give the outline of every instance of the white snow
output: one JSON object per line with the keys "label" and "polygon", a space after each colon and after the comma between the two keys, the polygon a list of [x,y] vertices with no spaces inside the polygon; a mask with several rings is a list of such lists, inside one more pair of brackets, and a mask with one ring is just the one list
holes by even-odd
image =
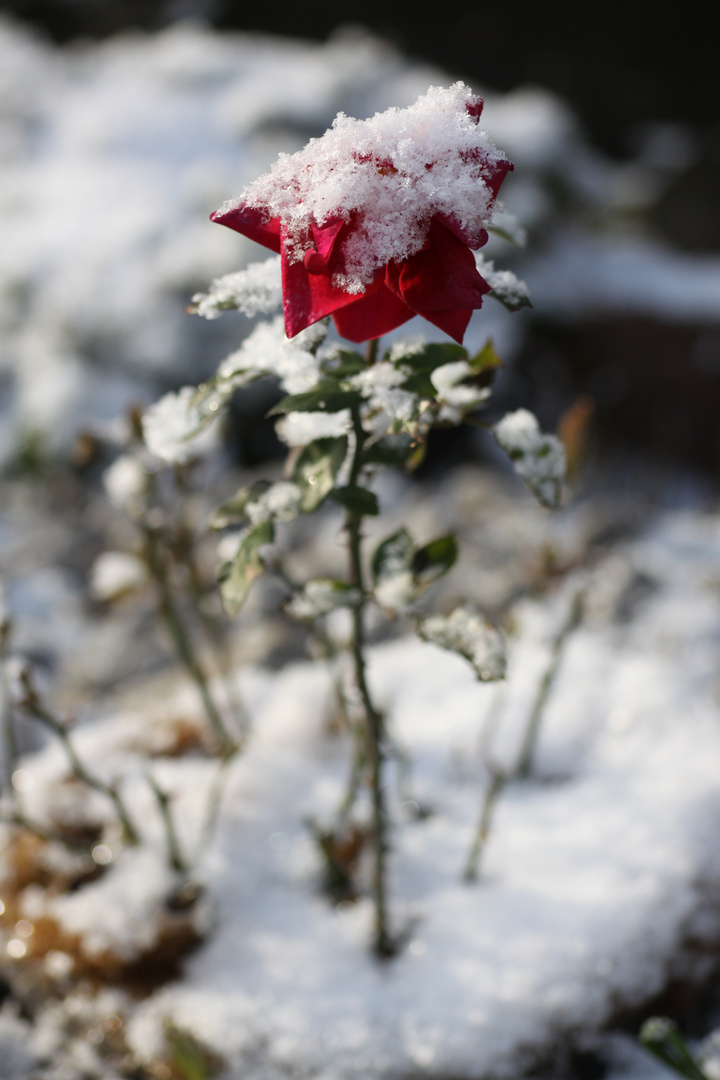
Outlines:
{"label": "white snow", "polygon": [[504,158],[465,107],[475,100],[471,89],[459,81],[449,88],[432,87],[413,105],[404,109],[391,108],[364,121],[338,114],[330,130],[293,155],[282,155],[269,172],[248,185],[239,196],[223,204],[222,213],[242,204],[262,210],[267,217],[280,220],[287,256],[296,262],[315,249],[311,228],[340,220],[355,223],[342,242],[343,271],[334,273],[333,284],[350,292],[363,293],[379,268],[394,260],[402,261],[423,247],[433,215],[452,216],[471,237],[479,237],[491,218],[493,197],[485,179]]}
{"label": "white snow", "polygon": [[273,314],[282,307],[282,290],[280,257],[272,257],[264,262],[251,264],[244,270],[223,276],[213,282],[208,292],[195,294],[193,302],[197,309],[197,314],[207,319],[214,319],[219,317],[223,310],[235,309],[250,317],[260,313],[265,314]]}
{"label": "white snow", "polygon": [[520,409],[507,415],[493,427],[493,432],[498,443],[509,455],[517,471],[543,504],[552,507],[557,507],[560,503],[562,483],[565,475],[565,454],[561,443],[555,436],[542,434],[536,417],[526,409]]}
{"label": "white snow", "polygon": [[[368,1080],[412,1073],[473,1078],[518,1075],[533,1059],[579,1031],[595,1031],[620,1006],[646,1000],[659,990],[686,935],[701,942],[716,934],[720,864],[716,841],[720,810],[716,659],[720,614],[714,589],[720,537],[715,517],[689,513],[670,516],[543,600],[526,600],[515,608],[506,685],[483,686],[460,657],[411,638],[380,646],[370,653],[370,682],[394,738],[412,763],[412,794],[398,791],[392,767],[387,784],[391,821],[392,926],[408,935],[399,957],[381,964],[368,953],[369,901],[332,907],[319,891],[321,864],[301,820],[308,814],[329,825],[343,794],[348,748],[345,737],[327,732],[332,689],[325,669],[303,663],[275,672],[245,670],[240,678],[254,725],[248,750],[232,766],[218,834],[197,868],[215,907],[207,942],[186,961],[184,978],[125,1008],[130,1043],[144,1061],[161,1049],[168,1018],[225,1058],[233,1075],[261,1080],[309,1075]],[[158,725],[193,713],[192,696],[179,687],[161,703],[77,729],[74,739],[84,761],[101,763],[103,775],[130,774],[124,784],[149,846],[113,860],[103,878],[51,903],[53,912],[94,951],[133,955],[152,941],[155,905],[173,880],[162,867],[162,831],[142,774],[141,747],[153,745]],[[542,727],[534,778],[507,785],[500,797],[477,885],[459,880],[491,764],[509,768],[516,759],[528,716],[573,594],[587,588],[587,619],[568,641]],[[166,759],[152,766],[171,793],[182,840],[192,852],[214,764],[206,759]],[[22,762],[34,783],[25,790],[28,811],[41,820],[65,767],[56,746]],[[629,621],[615,614],[633,566],[655,583]],[[416,819],[407,798],[430,811]]]}

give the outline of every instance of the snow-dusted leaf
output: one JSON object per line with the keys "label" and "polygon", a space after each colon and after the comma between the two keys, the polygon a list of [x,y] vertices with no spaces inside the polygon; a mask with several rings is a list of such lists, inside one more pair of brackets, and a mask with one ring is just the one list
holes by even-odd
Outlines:
{"label": "snow-dusted leaf", "polygon": [[416,550],[413,557],[412,566],[413,574],[417,582],[424,588],[444,575],[453,565],[457,558],[458,551],[456,538],[451,533],[437,538]]}
{"label": "snow-dusted leaf", "polygon": [[390,434],[379,437],[365,447],[363,455],[363,463],[403,466],[410,468],[415,467],[415,458],[424,451],[424,443],[405,431],[398,434]]}
{"label": "snow-dusted leaf", "polygon": [[501,303],[510,311],[516,311],[526,307],[532,307],[530,299],[528,286],[511,271],[507,270],[496,270],[493,261],[486,258],[481,254],[476,254],[476,264],[479,272],[491,287],[490,295]]}
{"label": "snow-dusted leaf", "polygon": [[493,681],[504,678],[506,669],[506,651],[503,637],[498,630],[469,608],[459,607],[448,616],[432,616],[419,620],[417,627],[418,634],[424,640],[461,655],[470,662],[479,681]]}
{"label": "snow-dusted leaf", "polygon": [[335,479],[346,457],[348,441],[346,435],[336,438],[318,439],[304,447],[297,458],[293,471],[293,478],[300,491],[300,507],[303,512],[312,512],[332,490]]}
{"label": "snow-dusted leaf", "polygon": [[243,270],[225,275],[213,281],[207,293],[199,293],[193,296],[193,304],[188,310],[209,320],[217,318],[224,310],[238,310],[249,316],[274,313],[282,307],[281,261],[279,256],[274,256],[263,262],[254,263]]}
{"label": "snow-dusted leaf", "polygon": [[300,412],[305,411],[334,413],[350,407],[360,401],[360,396],[357,391],[344,389],[338,380],[326,378],[321,380],[311,389],[301,393],[288,395],[279,402],[269,411],[268,416],[291,412]]}
{"label": "snow-dusted leaf", "polygon": [[541,433],[536,417],[527,410],[521,409],[505,416],[492,430],[497,442],[513,461],[515,469],[523,478],[530,489],[542,504],[555,509],[560,505],[565,471],[565,455],[562,445],[556,436]]}
{"label": "snow-dusted leaf", "polygon": [[272,543],[274,536],[274,525],[266,521],[247,530],[242,537],[234,558],[222,566],[219,575],[220,589],[223,605],[228,615],[232,617],[238,613],[246,598],[253,581],[263,573],[265,568],[259,550],[262,545]]}
{"label": "snow-dusted leaf", "polygon": [[371,562],[375,598],[381,606],[390,610],[402,610],[410,605],[436,580],[450,569],[457,557],[457,545],[454,537],[449,535],[438,538],[421,547],[416,547],[408,531],[402,528],[380,543],[373,554]]}
{"label": "snow-dusted leaf", "polygon": [[350,350],[338,349],[325,359],[321,364],[323,371],[337,378],[344,378],[368,370],[368,365],[361,355]]}
{"label": "snow-dusted leaf", "polygon": [[196,401],[197,387],[187,386],[176,392],[168,393],[146,409],[143,418],[143,437],[149,451],[168,463],[182,463],[199,450],[199,438],[217,417],[220,409],[202,408]]}
{"label": "snow-dusted leaf", "polygon": [[355,607],[363,597],[358,587],[330,578],[314,578],[305,583],[302,590],[291,598],[284,606],[284,610],[290,617],[302,622],[311,621],[340,607]]}
{"label": "snow-dusted leaf", "polygon": [[357,486],[346,486],[333,490],[332,495],[333,499],[353,512],[367,516],[377,516],[379,512],[379,504],[376,495],[370,490]]}
{"label": "snow-dusted leaf", "polygon": [[514,215],[505,210],[500,204],[496,203],[491,222],[487,227],[488,231],[503,239],[517,248],[523,248],[527,240],[527,231],[517,220]]}
{"label": "snow-dusted leaf", "polygon": [[268,521],[275,522],[292,520],[301,511],[301,491],[297,484],[286,481],[272,483],[266,480],[258,480],[253,485],[241,489],[214,513],[209,523],[211,528],[217,529],[246,522],[255,525]]}

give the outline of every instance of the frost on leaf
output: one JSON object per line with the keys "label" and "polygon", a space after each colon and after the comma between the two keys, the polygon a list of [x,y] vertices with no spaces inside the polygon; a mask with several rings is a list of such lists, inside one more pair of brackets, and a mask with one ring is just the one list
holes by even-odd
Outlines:
{"label": "frost on leaf", "polygon": [[185,462],[201,448],[197,442],[217,416],[217,408],[205,408],[198,404],[196,399],[197,391],[196,387],[186,386],[175,392],[168,393],[145,411],[143,418],[143,436],[148,449],[163,461],[180,464]]}
{"label": "frost on leaf", "polygon": [[406,529],[402,528],[379,544],[373,555],[371,563],[375,599],[380,606],[390,611],[402,611],[416,601],[433,582],[437,580],[449,570],[457,558],[457,544],[454,536],[448,535],[437,538],[425,545],[417,547]]}
{"label": "frost on leaf", "polygon": [[316,354],[327,334],[326,322],[318,322],[290,340],[285,335],[282,318],[277,318],[269,322],[261,322],[247,338],[239,349],[224,360],[218,369],[217,380],[230,382],[237,388],[265,375],[270,375],[278,378],[288,394],[300,394],[309,390],[319,379],[321,372],[320,362]]}
{"label": "frost on leaf", "polygon": [[250,317],[259,314],[273,314],[282,307],[282,289],[280,256],[275,256],[265,261],[252,264],[243,270],[225,275],[213,281],[207,293],[199,293],[193,296],[193,305],[189,310],[209,320],[216,319],[224,310],[238,310]]}
{"label": "frost on leaf", "polygon": [[515,469],[541,503],[550,508],[557,508],[561,503],[562,485],[565,474],[565,454],[561,443],[555,436],[542,433],[535,416],[527,410],[521,409],[505,416],[492,430],[497,442],[513,461]]}
{"label": "frost on leaf", "polygon": [[517,311],[524,307],[532,307],[528,286],[511,271],[507,270],[495,270],[493,261],[478,253],[475,257],[478,271],[491,287],[490,295],[501,303],[510,311]]}
{"label": "frost on leaf", "polygon": [[294,482],[282,481],[273,484],[267,481],[260,480],[249,487],[241,489],[215,512],[210,521],[210,527],[217,529],[234,524],[248,523],[254,525],[270,522],[283,522],[292,520],[299,514],[301,507],[301,490]]}
{"label": "frost on leaf", "polygon": [[361,593],[359,589],[346,583],[329,578],[310,579],[297,594],[292,597],[284,607],[284,611],[291,617],[301,622],[310,622],[340,607],[354,607],[361,601]]}
{"label": "frost on leaf", "polygon": [[432,616],[420,620],[417,626],[417,632],[422,639],[462,656],[470,662],[479,681],[494,681],[504,678],[506,670],[506,653],[504,641],[501,633],[476,613],[464,607],[456,608],[449,616]]}
{"label": "frost on leaf", "polygon": [[252,582],[264,572],[265,567],[260,554],[260,547],[273,542],[274,536],[274,528],[271,522],[264,522],[246,530],[242,535],[234,558],[222,565],[219,576],[220,588],[223,605],[228,615],[232,617],[238,613],[246,598]]}

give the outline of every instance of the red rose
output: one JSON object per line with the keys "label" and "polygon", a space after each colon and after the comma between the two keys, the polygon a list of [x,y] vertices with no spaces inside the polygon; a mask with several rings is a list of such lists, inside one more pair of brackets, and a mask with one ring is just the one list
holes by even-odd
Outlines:
{"label": "red rose", "polygon": [[500,184],[512,166],[477,126],[483,102],[460,83],[448,90],[433,88],[410,109],[392,110],[362,122],[339,116],[332,129],[294,156],[283,156],[270,173],[247,188],[239,200],[220,209],[210,217],[281,254],[286,334],[290,337],[330,314],[340,335],[355,342],[377,338],[419,314],[461,343],[471,315],[491,288],[477,271],[472,251],[488,241],[486,228]]}

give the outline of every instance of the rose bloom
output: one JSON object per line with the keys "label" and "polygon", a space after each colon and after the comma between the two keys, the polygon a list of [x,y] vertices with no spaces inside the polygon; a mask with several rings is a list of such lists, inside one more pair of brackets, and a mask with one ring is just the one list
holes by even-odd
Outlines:
{"label": "rose bloom", "polygon": [[461,343],[471,315],[491,288],[478,272],[472,252],[485,244],[498,190],[511,165],[478,125],[483,102],[459,82],[449,89],[433,88],[408,109],[391,109],[362,122],[339,114],[330,130],[294,155],[282,155],[274,167],[210,217],[281,255],[285,326],[288,338],[330,314],[340,335],[356,343],[377,338],[419,314]]}

